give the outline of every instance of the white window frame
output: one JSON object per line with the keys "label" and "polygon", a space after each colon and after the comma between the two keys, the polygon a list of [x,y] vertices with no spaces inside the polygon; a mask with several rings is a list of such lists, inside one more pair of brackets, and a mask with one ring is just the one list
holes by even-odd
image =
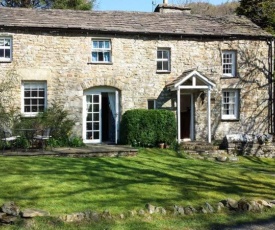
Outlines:
{"label": "white window frame", "polygon": [[221,110],[223,120],[235,120],[239,119],[239,106],[240,94],[239,90],[233,89],[226,89],[222,91],[222,112]]}
{"label": "white window frame", "polygon": [[226,77],[236,77],[236,51],[223,51],[222,54],[222,68],[223,76]]}
{"label": "white window frame", "polygon": [[[171,65],[170,60],[171,52],[170,48],[158,48],[157,51],[157,58],[156,60],[157,64],[156,69],[157,67],[157,72],[170,72],[171,67],[169,66]],[[167,57],[164,57],[163,53],[167,53]],[[165,67],[165,63],[167,63],[167,67]],[[161,68],[159,68],[159,64],[161,64]],[[161,57],[159,57],[159,55],[161,52]]]}
{"label": "white window frame", "polygon": [[[22,112],[23,116],[30,117],[36,116],[39,112],[43,112],[46,110],[47,100],[47,86],[46,82],[30,81],[31,82],[27,81],[26,82],[22,82],[21,87],[21,114]],[[44,100],[43,109],[43,111],[30,111],[25,111],[25,106],[30,106],[32,110],[33,107],[40,107],[38,106],[43,104],[38,104],[41,102],[34,103],[33,105],[32,99],[37,100]],[[34,90],[30,90],[31,92],[33,91],[42,92],[42,88],[44,92],[44,96],[39,95],[35,96],[31,96],[31,95],[28,97],[25,96],[25,90],[28,86],[29,87]],[[25,104],[25,100],[30,100],[30,101],[27,105]],[[35,88],[39,88],[35,90],[34,91]]]}
{"label": "white window frame", "polygon": [[[148,99],[147,102],[147,107],[148,111],[150,109],[156,109],[156,99]],[[149,102],[153,102],[153,108],[150,108],[149,103]]]}
{"label": "white window frame", "polygon": [[[10,62],[12,59],[12,38],[10,37],[0,37],[0,50],[3,50],[3,54],[4,52],[3,56],[0,56],[0,62]],[[6,57],[5,54],[5,50],[9,50],[10,52],[10,57]],[[9,39],[9,46],[6,46],[6,41],[8,41]],[[2,41],[4,42],[1,42]]]}
{"label": "white window frame", "polygon": [[[92,39],[92,45],[91,43],[92,48],[91,57],[91,62],[94,63],[112,63],[112,46],[111,39],[98,39],[94,38],[96,39]],[[105,54],[108,54],[108,58],[107,60]],[[109,43],[109,47],[105,45]],[[97,43],[99,45],[94,45]],[[102,54],[102,58],[101,56]],[[100,47],[101,46],[103,47]]]}

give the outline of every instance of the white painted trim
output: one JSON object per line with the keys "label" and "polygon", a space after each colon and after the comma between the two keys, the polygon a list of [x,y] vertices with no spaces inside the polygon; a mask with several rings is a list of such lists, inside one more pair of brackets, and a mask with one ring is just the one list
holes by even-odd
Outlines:
{"label": "white painted trim", "polygon": [[208,142],[211,143],[211,93],[210,86],[207,92],[207,115],[208,131]]}
{"label": "white painted trim", "polygon": [[[205,77],[198,72],[198,71],[195,70],[190,73],[174,86],[176,88],[180,86],[191,77],[196,75],[197,77],[195,78],[198,78],[207,85],[209,85],[213,87],[217,86],[212,82],[210,81]],[[192,86],[194,82],[193,81],[192,79]],[[196,83],[195,81],[195,85],[196,87]]]}
{"label": "white painted trim", "polygon": [[180,108],[181,109],[180,107],[181,103],[180,96],[181,98],[180,90],[178,87],[177,94],[177,115],[178,131],[178,143],[182,142],[181,141],[181,124],[180,119],[181,121],[181,115],[180,110],[181,112]]}
{"label": "white painted trim", "polygon": [[115,122],[115,141],[116,145],[118,143],[119,135],[119,93],[117,89],[115,92],[116,103],[116,107]]}
{"label": "white painted trim", "polygon": [[190,100],[191,106],[191,112],[190,117],[191,115],[190,124],[190,137],[192,141],[195,139],[195,121],[194,123],[195,119],[195,110],[194,105],[195,107],[194,102],[194,95],[195,94],[191,93],[191,102]]}
{"label": "white painted trim", "polygon": [[208,89],[208,86],[178,86],[178,88],[183,89]]}

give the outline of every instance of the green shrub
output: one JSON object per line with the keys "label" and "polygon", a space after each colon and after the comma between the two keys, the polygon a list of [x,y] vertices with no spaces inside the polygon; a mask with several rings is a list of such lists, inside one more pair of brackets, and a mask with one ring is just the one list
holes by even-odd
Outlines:
{"label": "green shrub", "polygon": [[14,129],[35,129],[39,130],[40,129],[51,128],[51,135],[52,137],[49,142],[49,145],[56,147],[66,146],[77,147],[84,146],[82,139],[79,137],[72,137],[72,129],[75,123],[74,119],[71,119],[69,112],[60,105],[56,103],[52,103],[54,104],[44,112],[39,114],[35,117],[23,117],[15,124]]}
{"label": "green shrub", "polygon": [[163,142],[167,144],[173,143],[176,137],[176,122],[174,113],[170,111],[164,110],[153,110],[137,109],[127,111],[123,114],[120,129],[120,144],[130,144],[134,146],[155,146],[159,143]]}

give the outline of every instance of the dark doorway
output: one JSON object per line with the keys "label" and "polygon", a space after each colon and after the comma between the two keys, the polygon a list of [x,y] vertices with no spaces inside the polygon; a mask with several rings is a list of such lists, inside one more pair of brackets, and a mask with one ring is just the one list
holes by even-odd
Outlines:
{"label": "dark doorway", "polygon": [[101,115],[102,121],[102,141],[105,142],[109,141],[109,119],[110,113],[108,97],[108,93],[102,93],[102,111]]}
{"label": "dark doorway", "polygon": [[190,138],[190,130],[191,116],[191,110],[190,112],[191,105],[191,95],[189,94],[185,94],[187,95],[181,95],[181,139],[188,138]]}

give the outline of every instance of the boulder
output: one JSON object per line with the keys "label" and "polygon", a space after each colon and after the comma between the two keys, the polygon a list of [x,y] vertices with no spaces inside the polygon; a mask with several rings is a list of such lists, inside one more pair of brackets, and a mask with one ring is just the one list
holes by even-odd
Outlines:
{"label": "boulder", "polygon": [[153,214],[155,211],[156,207],[148,203],[149,204],[145,204],[147,205],[145,206],[147,210],[150,214]]}
{"label": "boulder", "polygon": [[83,213],[79,212],[81,213],[75,213],[66,215],[63,219],[64,221],[69,222],[79,222],[84,220],[85,218],[85,217],[84,213]]}
{"label": "boulder", "polygon": [[18,206],[12,201],[8,202],[7,202],[3,204],[1,208],[2,210],[2,212],[6,213],[6,214],[14,216],[18,216],[20,212],[20,210]]}
{"label": "boulder", "polygon": [[257,203],[264,206],[265,207],[272,208],[272,204],[264,200],[257,200]]}
{"label": "boulder", "polygon": [[216,157],[216,160],[220,162],[226,162],[228,158],[226,157],[228,156],[220,156]]}
{"label": "boulder", "polygon": [[219,212],[225,207],[223,203],[221,202],[220,201],[217,205],[217,212]]}
{"label": "boulder", "polygon": [[213,213],[214,212],[214,208],[208,203],[206,201],[205,206],[205,208],[208,213]]}
{"label": "boulder", "polygon": [[44,210],[34,209],[26,209],[20,212],[21,216],[21,217],[26,218],[30,218],[40,216],[48,216],[50,215],[49,212],[43,211]]}

